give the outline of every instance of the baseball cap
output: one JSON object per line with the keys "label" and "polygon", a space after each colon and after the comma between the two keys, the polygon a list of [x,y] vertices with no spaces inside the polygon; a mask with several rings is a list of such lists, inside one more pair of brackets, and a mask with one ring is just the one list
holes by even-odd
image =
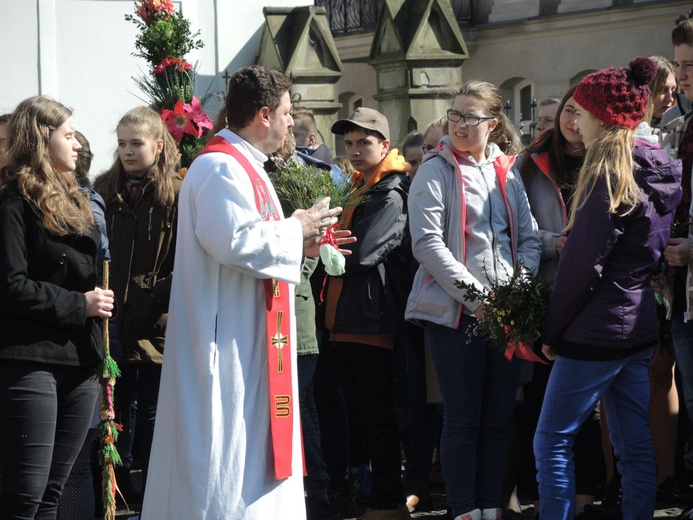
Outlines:
{"label": "baseball cap", "polygon": [[331,128],[332,133],[339,135],[344,135],[346,127],[353,125],[380,133],[386,140],[390,140],[389,127],[388,122],[385,116],[376,110],[364,107],[359,107],[352,113],[348,119],[342,119],[335,122]]}

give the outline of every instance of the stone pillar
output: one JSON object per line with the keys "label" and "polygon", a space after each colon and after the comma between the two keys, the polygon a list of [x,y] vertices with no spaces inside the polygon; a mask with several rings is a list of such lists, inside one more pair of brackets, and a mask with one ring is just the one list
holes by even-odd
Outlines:
{"label": "stone pillar", "polygon": [[540,0],[495,0],[489,18],[488,22],[498,22],[522,19],[536,17],[540,15]]}
{"label": "stone pillar", "polygon": [[398,146],[406,135],[413,130],[423,132],[430,122],[444,115],[450,104],[450,98],[455,89],[462,81],[461,65],[468,56],[467,48],[458,26],[449,0],[384,0],[373,41],[369,62],[376,69],[379,109],[389,120],[392,146]]}
{"label": "stone pillar", "polygon": [[330,149],[334,150],[334,135],[329,131],[341,105],[338,101],[339,94],[336,83],[343,74],[342,64],[329,28],[324,7],[304,6],[306,7],[282,8],[265,7],[263,10],[266,20],[257,57],[254,63],[267,66],[283,73],[293,80],[292,92],[294,104],[313,110],[319,134]]}

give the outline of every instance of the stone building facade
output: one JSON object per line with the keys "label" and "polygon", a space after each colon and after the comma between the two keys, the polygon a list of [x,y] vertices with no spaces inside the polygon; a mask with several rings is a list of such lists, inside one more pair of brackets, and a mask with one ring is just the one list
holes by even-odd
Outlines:
{"label": "stone building facade", "polygon": [[[644,55],[660,55],[672,60],[673,52],[670,36],[676,17],[691,6],[690,1],[674,0],[384,0],[377,2],[362,0],[363,4],[379,3],[379,13],[405,8],[408,3],[426,5],[417,11],[429,19],[419,21],[419,27],[428,27],[434,34],[440,26],[440,13],[448,3],[462,36],[468,57],[462,57],[457,71],[451,71],[448,76],[463,81],[474,79],[489,81],[501,87],[511,120],[527,135],[532,121],[532,101],[563,94],[570,85],[592,71],[611,66],[623,66],[634,57]],[[353,0],[316,0],[325,6],[344,71],[338,84],[341,118],[360,105],[378,108],[396,121],[397,132],[392,132],[395,144],[412,128],[422,129],[445,111],[437,105],[447,106],[449,102],[429,103],[432,111],[418,114],[414,108],[409,109],[414,119],[402,123],[402,107],[393,109],[387,93],[393,89],[403,89],[398,79],[393,82],[378,72],[379,63],[372,54],[379,43],[378,21],[366,18],[359,28],[357,15],[349,17],[344,6],[353,7],[360,3]],[[425,53],[430,56],[450,43],[440,38],[431,38]],[[422,85],[415,85],[416,75],[409,75],[407,88],[419,89],[419,95],[423,95]],[[432,96],[444,96],[442,91]]]}

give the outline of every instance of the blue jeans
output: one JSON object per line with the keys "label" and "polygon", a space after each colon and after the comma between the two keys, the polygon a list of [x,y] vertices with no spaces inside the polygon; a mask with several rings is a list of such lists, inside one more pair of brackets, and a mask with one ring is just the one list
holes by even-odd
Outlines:
{"label": "blue jeans", "polygon": [[471,336],[471,343],[467,344],[469,325],[476,321],[474,317],[463,316],[459,328],[455,329],[429,323],[426,328],[426,337],[432,356],[444,402],[444,418],[441,442],[441,459],[445,480],[447,501],[454,517],[478,508],[501,508],[501,491],[508,455],[509,435],[521,363],[516,360],[508,361],[501,349],[492,347],[479,336]]}
{"label": "blue jeans", "polygon": [[622,481],[623,496],[621,505],[624,520],[651,520],[654,514],[656,491],[656,467],[649,420],[649,362],[652,352],[651,348],[625,358],[611,361],[579,361],[559,356],[555,362],[550,376],[534,442],[541,504],[540,517],[554,520],[574,518],[575,481],[573,455],[573,444],[582,424],[592,412],[599,399],[603,400],[609,423],[610,436]]}
{"label": "blue jeans", "polygon": [[693,322],[689,322],[685,323],[681,312],[673,313],[671,321],[672,333],[677,363],[677,367],[681,375],[681,379],[683,390],[683,397],[690,420],[693,420]]}

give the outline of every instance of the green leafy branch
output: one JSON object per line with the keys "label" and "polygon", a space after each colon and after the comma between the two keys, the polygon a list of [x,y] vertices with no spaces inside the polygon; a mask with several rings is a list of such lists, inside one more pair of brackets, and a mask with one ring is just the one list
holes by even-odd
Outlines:
{"label": "green leafy branch", "polygon": [[366,188],[353,189],[348,181],[339,186],[335,185],[329,171],[322,170],[313,165],[302,165],[291,159],[269,175],[286,216],[290,216],[296,209],[307,209],[311,207],[318,201],[325,197],[330,197],[330,207],[341,207],[346,209],[356,203],[365,201]]}
{"label": "green leafy branch", "polygon": [[200,31],[192,35],[189,22],[180,12],[176,12],[167,20],[160,20],[149,26],[136,16],[126,15],[126,20],[131,21],[137,25],[140,31],[135,40],[135,46],[138,51],[132,55],[143,58],[153,66],[159,65],[165,58],[182,57],[193,50],[201,48],[205,45],[199,37]]}
{"label": "green leafy branch", "polygon": [[490,280],[484,264],[484,269],[489,285],[487,290],[455,280],[455,285],[465,291],[464,301],[482,301],[483,316],[470,326],[468,343],[471,342],[471,336],[481,335],[493,345],[505,349],[511,344],[521,343],[531,347],[541,335],[540,331],[547,311],[550,292],[550,285],[519,261],[507,280]]}

